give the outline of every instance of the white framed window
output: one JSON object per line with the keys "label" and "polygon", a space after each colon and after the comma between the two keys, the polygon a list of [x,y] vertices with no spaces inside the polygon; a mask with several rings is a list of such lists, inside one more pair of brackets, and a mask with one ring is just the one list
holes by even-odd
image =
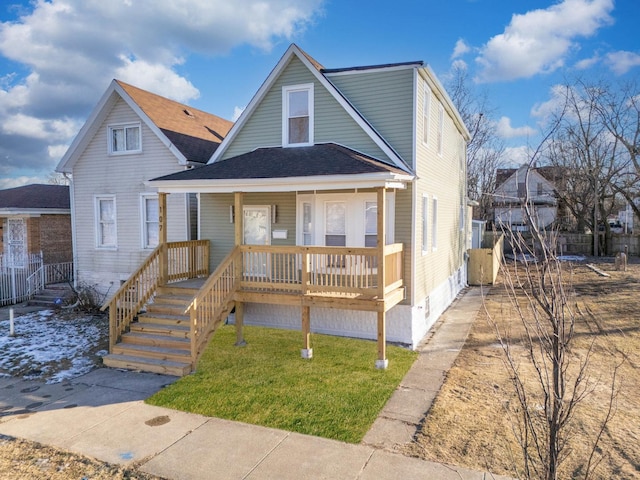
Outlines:
{"label": "white framed window", "polygon": [[365,247],[377,247],[377,202],[371,201],[366,201],[365,204]]}
{"label": "white framed window", "polygon": [[325,246],[346,246],[346,231],[347,203],[344,201],[327,201],[325,204]]}
{"label": "white framed window", "polygon": [[141,127],[140,123],[134,123],[132,124],[110,125],[108,128],[108,148],[109,154],[116,155],[138,153],[142,152],[141,139]]}
{"label": "white framed window", "polygon": [[116,202],[115,195],[101,195],[94,197],[95,207],[95,222],[96,244],[96,248],[108,248],[113,249],[117,248],[117,225]]}
{"label": "white framed window", "polygon": [[433,197],[432,202],[431,214],[432,218],[431,233],[431,247],[432,251],[437,250],[437,236],[438,214],[438,199],[435,197]]}
{"label": "white framed window", "polygon": [[157,194],[141,194],[141,218],[142,244],[142,248],[148,249],[152,249],[158,246],[159,242],[159,203]]}
{"label": "white framed window", "polygon": [[444,109],[441,103],[438,106],[438,120],[437,143],[437,151],[439,155],[443,155],[443,145],[444,123]]}
{"label": "white framed window", "polygon": [[313,245],[313,206],[311,202],[302,202],[302,245]]}
{"label": "white framed window", "polygon": [[425,81],[424,85],[423,102],[423,136],[422,140],[425,145],[429,144],[428,140],[429,134],[429,119],[430,113],[431,95],[431,91],[428,84]]}
{"label": "white framed window", "polygon": [[299,146],[308,146],[313,144],[314,118],[314,88],[313,84],[302,84],[304,85],[284,86],[282,92],[283,97],[282,101],[283,109],[282,138],[282,143],[284,147]]}
{"label": "white framed window", "polygon": [[427,194],[423,194],[422,201],[422,253],[425,254],[428,252],[428,237],[429,231],[428,222],[429,198]]}

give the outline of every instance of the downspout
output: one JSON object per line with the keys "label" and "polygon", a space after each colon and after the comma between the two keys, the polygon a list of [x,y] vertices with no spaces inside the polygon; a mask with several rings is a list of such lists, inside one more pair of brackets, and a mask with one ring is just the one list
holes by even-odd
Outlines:
{"label": "downspout", "polygon": [[78,286],[78,272],[77,249],[77,237],[76,224],[75,205],[74,184],[72,176],[65,172],[62,173],[69,185],[70,202],[71,212],[72,243],[73,278],[73,285],[76,290]]}

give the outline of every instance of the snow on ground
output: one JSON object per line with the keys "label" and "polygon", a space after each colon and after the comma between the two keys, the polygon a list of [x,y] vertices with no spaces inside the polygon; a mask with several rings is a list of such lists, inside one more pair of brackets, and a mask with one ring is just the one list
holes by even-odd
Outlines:
{"label": "snow on ground", "polygon": [[108,323],[103,315],[82,314],[46,310],[14,317],[15,337],[10,337],[10,320],[0,321],[0,376],[10,376],[44,380],[48,383],[55,383],[85,374],[101,363],[100,356],[105,355],[108,344]]}

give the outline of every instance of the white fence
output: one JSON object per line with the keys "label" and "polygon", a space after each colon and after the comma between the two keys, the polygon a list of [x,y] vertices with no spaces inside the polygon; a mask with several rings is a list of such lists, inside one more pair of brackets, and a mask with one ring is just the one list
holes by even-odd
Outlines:
{"label": "white fence", "polygon": [[42,255],[32,254],[23,259],[17,264],[8,260],[7,256],[0,255],[0,306],[9,305],[23,302],[28,300],[49,284],[65,282],[73,280],[73,262],[43,265]]}

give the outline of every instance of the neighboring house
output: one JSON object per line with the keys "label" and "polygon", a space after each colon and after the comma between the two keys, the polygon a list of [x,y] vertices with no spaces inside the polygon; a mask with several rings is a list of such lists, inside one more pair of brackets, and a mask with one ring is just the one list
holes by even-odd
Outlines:
{"label": "neighboring house", "polygon": [[73,258],[71,238],[71,216],[68,186],[43,184],[33,184],[20,187],[0,190],[0,257],[4,266],[24,266],[32,255],[42,256],[42,260],[47,264],[71,262]]}
{"label": "neighboring house", "polygon": [[[73,168],[77,231],[83,230],[85,255],[112,254],[114,264],[126,248],[122,280],[138,261],[140,267],[110,300],[111,344],[105,364],[182,374],[192,370],[211,333],[234,307],[238,342],[243,343],[242,325],[249,324],[303,330],[302,356],[311,357],[310,331],[378,340],[377,368],[386,368],[386,340],[415,347],[466,283],[465,253],[470,239],[470,218],[466,195],[466,144],[470,136],[453,104],[431,70],[420,61],[327,70],[295,45],[290,46],[205,166],[162,174],[151,169],[155,156],[108,156],[104,145],[110,123],[133,123],[132,112],[142,116],[126,99],[117,99],[93,114],[63,160],[63,172]],[[131,165],[145,192],[158,192],[159,246],[145,259],[126,244],[127,235],[143,221],[137,214],[140,191],[122,198],[111,190],[133,173],[120,171]],[[185,231],[186,217],[185,194],[198,196],[198,241],[171,243]],[[103,195],[117,203],[117,216],[110,216],[110,245],[92,244],[94,232],[102,228],[99,203]],[[205,275],[208,279],[188,281],[197,288],[177,307],[179,281]],[[156,334],[146,342],[171,347],[171,352],[129,346],[147,332]],[[169,328],[173,336],[162,343],[156,336]],[[77,196],[81,190],[88,205],[82,211]],[[110,95],[123,93],[116,83]],[[125,119],[108,112],[126,111]],[[143,147],[151,134],[142,135]],[[99,269],[110,271],[108,262]],[[76,241],[80,253],[80,233]]]}
{"label": "neighboring house", "polygon": [[[112,295],[158,244],[159,232],[157,190],[145,184],[148,179],[206,163],[232,126],[231,122],[114,79],[102,97],[57,167],[58,172],[72,174],[71,190],[74,221],[74,242],[77,282],[97,288],[103,295]],[[168,203],[169,220],[167,224],[167,236],[172,241],[192,240],[197,238],[197,208],[195,195],[183,194],[172,195]]]}
{"label": "neighboring house", "polygon": [[530,208],[537,226],[542,229],[546,229],[556,225],[566,217],[562,204],[559,200],[557,192],[561,186],[563,179],[559,168],[550,166],[546,167],[530,168],[527,164],[518,168],[500,169],[496,171],[496,187],[493,204],[494,210],[494,221],[497,228],[502,226],[515,231],[527,231],[529,227],[524,214],[525,198]]}
{"label": "neighboring house", "polygon": [[41,184],[34,184],[0,191],[0,305],[19,303],[30,299],[48,284],[66,281],[71,278],[73,254],[71,237],[72,227],[68,186]]}

